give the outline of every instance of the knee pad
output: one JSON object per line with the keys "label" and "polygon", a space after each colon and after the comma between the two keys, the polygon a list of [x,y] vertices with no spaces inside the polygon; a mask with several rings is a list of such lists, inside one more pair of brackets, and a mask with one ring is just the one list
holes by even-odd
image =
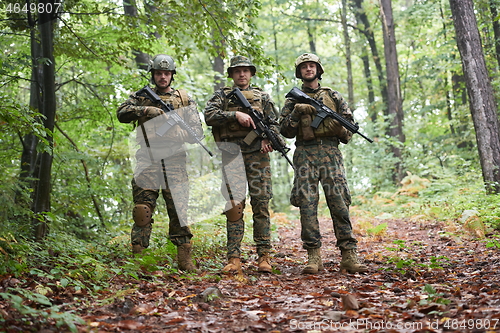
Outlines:
{"label": "knee pad", "polygon": [[245,202],[237,203],[233,201],[229,201],[226,205],[226,209],[224,214],[226,215],[228,221],[232,222],[237,221],[243,217],[243,213],[245,205]]}
{"label": "knee pad", "polygon": [[133,209],[133,219],[136,225],[140,227],[143,227],[147,225],[151,222],[152,218],[152,213],[151,208],[149,205],[143,204],[136,204],[134,208]]}

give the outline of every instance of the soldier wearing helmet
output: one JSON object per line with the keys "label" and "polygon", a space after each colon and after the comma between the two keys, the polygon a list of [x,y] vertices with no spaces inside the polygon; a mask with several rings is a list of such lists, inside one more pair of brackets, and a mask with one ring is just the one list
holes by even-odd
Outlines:
{"label": "soldier wearing helmet", "polygon": [[[189,271],[196,271],[191,256],[191,240],[193,236],[187,222],[188,184],[188,177],[186,169],[186,152],[184,148],[184,142],[192,143],[192,139],[187,132],[176,124],[169,129],[163,137],[157,136],[156,131],[170,117],[161,108],[146,97],[133,93],[128,99],[118,107],[117,116],[121,123],[133,123],[136,127],[137,142],[140,147],[136,154],[137,163],[132,181],[132,191],[134,204],[133,215],[134,224],[131,231],[131,241],[133,253],[140,253],[148,247],[154,221],[153,216],[157,203],[157,199],[161,191],[166,204],[169,217],[169,238],[177,248],[178,269]],[[169,55],[158,54],[150,62],[148,71],[151,75],[150,81],[154,86],[155,93],[167,104],[172,105],[176,113],[184,119],[198,135],[202,134],[201,120],[194,101],[185,90],[172,87],[176,66],[173,58]]]}
{"label": "soldier wearing helmet", "polygon": [[249,143],[244,140],[251,131],[255,129],[255,125],[246,108],[242,107],[232,98],[227,97],[235,87],[239,88],[252,107],[266,117],[270,118],[272,129],[279,135],[275,106],[269,94],[256,87],[250,85],[251,78],[256,74],[256,68],[248,58],[238,55],[230,59],[230,65],[227,69],[228,77],[233,80],[233,85],[225,87],[215,92],[206,105],[204,114],[207,125],[211,126],[214,138],[222,154],[222,172],[224,181],[221,188],[227,202],[225,210],[227,233],[227,252],[228,264],[221,270],[227,273],[241,270],[240,254],[244,228],[244,222],[243,218],[247,188],[250,196],[253,215],[253,234],[258,256],[257,266],[260,272],[272,272],[270,260],[271,245],[270,238],[270,224],[269,201],[272,196],[270,161],[269,153],[273,151],[268,139],[258,137]]}
{"label": "soldier wearing helmet", "polygon": [[[339,149],[339,143],[347,144],[353,135],[335,120],[328,118],[323,121],[317,129],[310,127],[312,120],[316,113],[316,109],[308,104],[302,104],[288,97],[281,112],[279,121],[281,134],[288,138],[296,138],[296,148],[293,159],[296,170],[290,203],[300,209],[301,233],[303,247],[308,251],[308,263],[303,270],[303,274],[315,274],[324,269],[321,257],[321,235],[317,216],[320,182],[330,211],[338,246],[343,257],[339,267],[351,273],[367,271],[367,267],[359,262],[357,255],[357,241],[354,237],[349,212],[351,198],[345,174],[342,155]],[[295,60],[295,76],[302,80],[302,91],[340,114],[345,118],[353,121],[352,113],[343,97],[340,93],[330,88],[321,86],[319,82],[324,71],[320,59],[316,54],[304,53]]]}
{"label": "soldier wearing helmet", "polygon": [[[321,80],[321,76],[324,72],[320,59],[317,55],[309,53],[304,53],[297,58],[295,62],[295,76],[296,78],[305,80],[306,82],[313,81],[317,78],[319,80]],[[302,64],[307,63],[313,63],[316,67],[316,75],[312,77],[307,77],[303,78],[300,69]]]}

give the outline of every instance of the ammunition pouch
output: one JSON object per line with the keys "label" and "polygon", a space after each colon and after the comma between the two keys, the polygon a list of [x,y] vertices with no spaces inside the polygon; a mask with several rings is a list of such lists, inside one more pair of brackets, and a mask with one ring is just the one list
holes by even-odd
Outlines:
{"label": "ammunition pouch", "polygon": [[[219,140],[223,140],[239,138],[246,138],[248,134],[254,130],[250,127],[245,127],[240,124],[237,120],[232,120],[226,124],[219,127]],[[252,107],[254,109],[261,113],[262,113],[262,99],[261,92],[255,88],[251,90],[245,90],[241,91],[242,95],[246,98]],[[238,112],[248,113],[249,110],[240,106],[234,102],[226,98],[223,108],[226,111],[235,112],[240,111]],[[229,88],[225,89],[226,96],[231,89]],[[249,138],[244,141],[248,144]],[[214,135],[215,138],[215,132]]]}
{"label": "ammunition pouch", "polygon": [[311,140],[315,138],[315,134],[313,128],[311,127],[312,119],[311,115],[310,114],[306,114],[301,116],[300,123],[300,130],[302,134],[304,140]]}

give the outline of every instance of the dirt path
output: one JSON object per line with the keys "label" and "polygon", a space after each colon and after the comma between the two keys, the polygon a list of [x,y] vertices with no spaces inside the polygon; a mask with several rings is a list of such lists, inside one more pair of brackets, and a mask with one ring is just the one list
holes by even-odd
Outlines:
{"label": "dirt path", "polygon": [[[322,257],[326,271],[317,275],[300,275],[307,255],[301,244],[299,221],[284,223],[277,232],[280,240],[276,242],[274,260],[275,274],[261,274],[256,271],[255,262],[256,256],[251,247],[244,247],[244,253],[251,253],[244,263],[244,276],[229,276],[219,274],[221,267],[220,260],[203,259],[204,272],[199,275],[181,276],[163,271],[142,273],[139,280],[124,276],[113,277],[110,288],[101,292],[97,298],[65,287],[51,297],[52,304],[60,304],[63,315],[70,311],[86,320],[87,324],[77,326],[78,332],[354,332],[500,332],[500,276],[498,270],[500,259],[499,248],[487,248],[485,242],[454,236],[460,230],[444,223],[423,221],[416,218],[405,220],[384,220],[388,228],[376,236],[357,235],[360,255],[371,270],[363,274],[344,274],[339,271],[340,256],[330,220],[320,220],[323,237]],[[48,320],[44,324],[20,320],[19,312],[12,312],[12,306],[0,298],[0,313],[5,332],[66,332]],[[22,288],[33,289],[37,286],[54,282],[31,281],[27,276]],[[15,281],[11,278],[2,278],[1,287],[4,291]]]}
{"label": "dirt path", "polygon": [[[220,281],[190,280],[164,276],[162,283],[142,281],[135,286],[136,291],[110,305],[86,310],[85,320],[90,321],[96,332],[120,332],[133,331],[150,332],[394,332],[500,332],[500,278],[498,272],[500,257],[498,249],[486,249],[483,241],[462,241],[443,232],[443,225],[436,223],[397,220],[387,221],[388,229],[382,237],[358,237],[360,255],[371,268],[368,273],[351,275],[339,272],[340,255],[336,248],[331,222],[322,219],[323,255],[326,271],[317,275],[301,276],[300,272],[306,260],[306,251],[301,248],[298,220],[279,228],[280,241],[276,246],[275,264],[278,274],[259,274],[255,268],[255,253],[244,265],[245,276],[221,276]],[[393,270],[397,263],[399,270]]]}

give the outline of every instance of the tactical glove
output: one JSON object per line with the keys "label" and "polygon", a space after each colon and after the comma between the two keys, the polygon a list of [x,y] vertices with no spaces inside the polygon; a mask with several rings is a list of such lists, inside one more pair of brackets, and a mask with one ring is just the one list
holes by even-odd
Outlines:
{"label": "tactical glove", "polygon": [[172,141],[177,142],[187,142],[192,143],[193,139],[191,137],[188,133],[188,132],[183,129],[178,125],[174,125],[173,127],[168,130],[164,137]]}
{"label": "tactical glove", "polygon": [[147,106],[144,111],[144,115],[148,118],[153,118],[158,116],[164,113],[165,112],[161,109],[156,107],[148,106]]}
{"label": "tactical glove", "polygon": [[338,121],[329,117],[324,120],[324,124],[325,126],[332,135],[340,139],[346,139],[349,135],[349,134],[348,130],[343,127]]}
{"label": "tactical glove", "polygon": [[317,113],[315,108],[312,106],[308,104],[296,104],[294,108],[294,113],[295,111],[302,115],[312,115]]}

